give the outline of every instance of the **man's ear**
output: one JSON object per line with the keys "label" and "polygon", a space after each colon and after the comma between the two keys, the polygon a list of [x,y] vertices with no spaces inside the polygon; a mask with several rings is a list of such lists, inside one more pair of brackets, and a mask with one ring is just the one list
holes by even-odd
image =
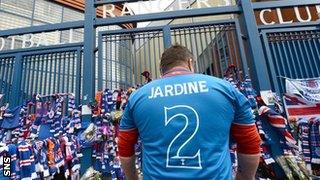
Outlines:
{"label": "man's ear", "polygon": [[194,60],[190,59],[188,61],[188,67],[190,71],[194,71],[194,68],[193,61]]}

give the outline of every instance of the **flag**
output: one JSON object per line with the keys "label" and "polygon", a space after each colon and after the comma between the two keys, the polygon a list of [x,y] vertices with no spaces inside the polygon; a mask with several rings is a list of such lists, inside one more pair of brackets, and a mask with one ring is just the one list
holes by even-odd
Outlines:
{"label": "flag", "polygon": [[302,117],[319,116],[320,114],[320,102],[318,103],[312,103],[296,95],[290,94],[285,94],[283,98],[284,103],[287,115],[290,116]]}
{"label": "flag", "polygon": [[297,95],[309,102],[314,103],[320,103],[320,78],[315,78],[317,79],[303,79],[299,80],[293,79],[286,79],[286,91],[288,94],[292,94]]}

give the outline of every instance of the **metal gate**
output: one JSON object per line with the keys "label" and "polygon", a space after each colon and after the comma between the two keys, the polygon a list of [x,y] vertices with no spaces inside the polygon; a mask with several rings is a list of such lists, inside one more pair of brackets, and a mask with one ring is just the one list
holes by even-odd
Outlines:
{"label": "metal gate", "polygon": [[285,92],[285,78],[291,78],[295,79],[310,78],[320,77],[320,29],[314,27],[302,28],[292,28],[277,30],[267,30],[262,32],[263,40],[265,44],[266,56],[267,54],[270,75],[272,79],[272,84],[274,88],[277,92],[281,94]]}
{"label": "metal gate", "polygon": [[46,47],[25,49],[21,50],[5,51],[0,53],[0,80],[2,84],[1,91],[4,95],[4,102],[10,102],[14,105],[20,104],[26,100],[31,99],[33,95],[38,94],[69,93],[74,93],[78,102],[80,100],[81,88],[81,44],[73,44],[64,47],[62,46],[52,46]]}
{"label": "metal gate", "polygon": [[124,30],[103,31],[99,33],[98,40],[98,60],[97,64],[98,72],[98,90],[107,87],[111,89],[125,88],[143,83],[141,73],[146,70],[150,72],[155,79],[160,77],[159,65],[161,56],[165,48],[165,44],[180,44],[185,46],[193,52],[196,62],[196,71],[200,73],[222,77],[225,71],[229,65],[233,64],[237,66],[242,74],[248,75],[247,64],[244,52],[243,43],[240,34],[238,21],[235,19],[233,20],[223,20],[190,24],[172,25]]}

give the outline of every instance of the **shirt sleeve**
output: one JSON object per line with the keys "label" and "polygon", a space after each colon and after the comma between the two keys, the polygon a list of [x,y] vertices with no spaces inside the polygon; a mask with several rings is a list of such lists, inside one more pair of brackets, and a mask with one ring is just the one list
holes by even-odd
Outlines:
{"label": "shirt sleeve", "polygon": [[253,125],[244,125],[232,124],[231,129],[231,135],[233,139],[237,142],[237,151],[242,154],[256,154],[260,153],[261,150],[260,149],[261,139],[258,132],[256,127],[253,123]]}
{"label": "shirt sleeve", "polygon": [[233,88],[235,100],[234,106],[235,112],[234,120],[231,126],[231,135],[233,139],[237,142],[237,148],[238,153],[245,154],[253,155],[254,154],[259,154],[261,150],[260,149],[261,140],[256,127],[250,104],[246,97],[238,90],[234,88]]}
{"label": "shirt sleeve", "polygon": [[251,125],[255,123],[252,112],[250,104],[246,97],[238,90],[234,88],[233,88],[235,99],[234,107],[235,111],[234,121],[233,122],[234,124]]}
{"label": "shirt sleeve", "polygon": [[134,122],[134,119],[132,115],[132,109],[131,111],[130,101],[129,101],[126,107],[120,123],[120,128],[118,140],[119,156],[122,157],[130,157],[134,155],[135,151],[135,144],[137,143],[138,137],[138,131]]}
{"label": "shirt sleeve", "polygon": [[135,126],[134,120],[132,114],[131,106],[130,105],[130,101],[129,101],[124,111],[122,118],[120,122],[120,130],[125,130],[123,131],[129,130],[136,129],[136,124]]}

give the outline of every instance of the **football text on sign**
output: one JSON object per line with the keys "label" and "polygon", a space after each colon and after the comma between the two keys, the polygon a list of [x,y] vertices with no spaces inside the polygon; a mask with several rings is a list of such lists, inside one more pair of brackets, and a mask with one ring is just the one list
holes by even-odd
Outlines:
{"label": "football text on sign", "polygon": [[48,33],[30,34],[26,34],[19,36],[20,35],[13,36],[9,36],[5,38],[4,37],[0,37],[0,51],[5,50],[9,50],[21,48],[27,48],[43,46],[56,45],[60,44],[75,43],[75,40],[73,39],[74,35],[74,29],[69,29],[68,32],[68,36],[64,41],[60,41],[61,31],[56,31]]}

